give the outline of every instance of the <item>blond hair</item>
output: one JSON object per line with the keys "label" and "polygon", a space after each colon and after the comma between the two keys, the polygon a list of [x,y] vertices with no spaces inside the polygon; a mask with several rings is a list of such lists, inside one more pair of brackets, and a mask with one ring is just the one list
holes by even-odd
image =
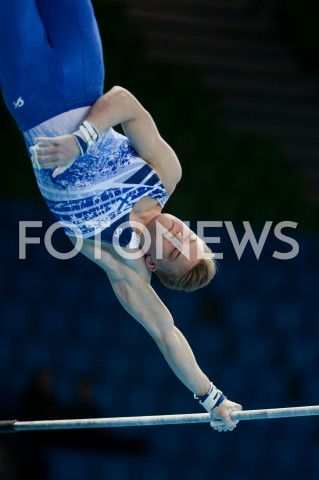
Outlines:
{"label": "blond hair", "polygon": [[[182,291],[189,292],[194,291],[207,285],[213,278],[217,270],[215,262],[213,258],[207,259],[202,259],[193,267],[188,271],[182,275],[178,276],[169,272],[162,271],[158,269],[155,272],[162,283],[169,288]],[[207,245],[205,250],[211,251]]]}

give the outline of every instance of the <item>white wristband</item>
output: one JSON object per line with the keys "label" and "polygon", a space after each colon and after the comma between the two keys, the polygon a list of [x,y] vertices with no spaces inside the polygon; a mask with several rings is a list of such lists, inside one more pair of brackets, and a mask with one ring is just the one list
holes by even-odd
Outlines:
{"label": "white wristband", "polygon": [[200,401],[199,402],[205,409],[207,411],[210,413],[213,409],[220,405],[226,398],[221,391],[217,389],[213,383],[211,383],[211,386],[209,392],[205,395],[201,397],[194,395],[195,400],[196,399]]}
{"label": "white wristband", "polygon": [[99,136],[99,134],[96,128],[92,123],[88,121],[84,121],[83,124],[83,125],[87,130],[94,143],[98,140]]}
{"label": "white wristband", "polygon": [[87,143],[88,147],[94,144],[98,140],[99,136],[98,132],[94,126],[89,122],[84,120],[83,124],[80,125],[79,129],[84,138],[83,138],[86,143]]}

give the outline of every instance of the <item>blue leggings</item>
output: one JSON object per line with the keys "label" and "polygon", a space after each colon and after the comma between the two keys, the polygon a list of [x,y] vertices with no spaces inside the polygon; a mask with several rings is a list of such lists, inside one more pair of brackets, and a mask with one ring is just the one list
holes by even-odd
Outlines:
{"label": "blue leggings", "polygon": [[75,108],[91,105],[102,95],[104,83],[104,71],[102,50],[99,32],[90,0],[0,0],[0,85],[5,102],[21,131],[26,131],[56,115]]}

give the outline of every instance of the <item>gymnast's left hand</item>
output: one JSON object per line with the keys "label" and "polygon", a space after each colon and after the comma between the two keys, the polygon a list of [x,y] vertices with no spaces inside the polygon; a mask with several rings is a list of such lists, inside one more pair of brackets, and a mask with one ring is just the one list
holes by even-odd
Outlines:
{"label": "gymnast's left hand", "polygon": [[72,135],[64,135],[56,137],[38,137],[35,139],[36,143],[32,154],[36,156],[36,162],[40,168],[47,169],[54,169],[52,176],[54,178],[67,170],[81,153],[75,137]]}

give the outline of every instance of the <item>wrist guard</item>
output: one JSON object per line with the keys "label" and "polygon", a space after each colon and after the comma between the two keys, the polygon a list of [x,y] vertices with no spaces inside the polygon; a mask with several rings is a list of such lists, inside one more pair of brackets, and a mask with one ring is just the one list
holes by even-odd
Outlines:
{"label": "wrist guard", "polygon": [[81,153],[79,154],[84,155],[89,147],[97,142],[99,138],[99,133],[97,129],[95,128],[93,124],[87,121],[85,121],[80,125],[78,133],[72,133],[75,138],[79,147]]}
{"label": "wrist guard", "polygon": [[222,392],[215,387],[213,383],[211,383],[211,386],[209,391],[206,395],[202,396],[200,396],[194,395],[194,399],[199,400],[199,402],[204,408],[204,409],[210,413],[212,412],[212,410],[222,404],[226,399],[226,398]]}

